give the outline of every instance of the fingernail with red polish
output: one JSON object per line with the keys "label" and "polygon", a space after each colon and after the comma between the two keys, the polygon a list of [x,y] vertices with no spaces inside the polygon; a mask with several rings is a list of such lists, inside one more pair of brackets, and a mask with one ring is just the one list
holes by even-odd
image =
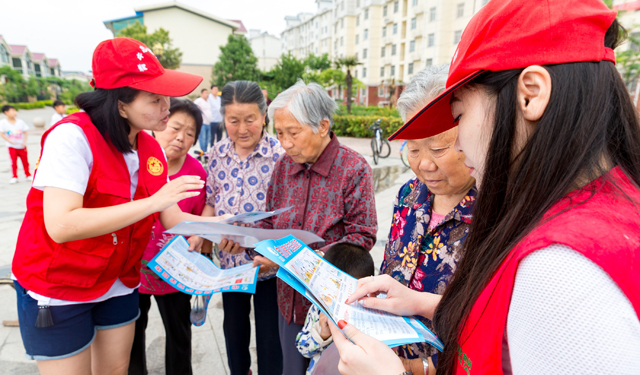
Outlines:
{"label": "fingernail with red polish", "polygon": [[348,304],[349,299],[348,297],[345,301],[345,304]]}
{"label": "fingernail with red polish", "polygon": [[344,329],[344,328],[347,324],[347,322],[343,320],[339,320],[337,323],[340,329]]}

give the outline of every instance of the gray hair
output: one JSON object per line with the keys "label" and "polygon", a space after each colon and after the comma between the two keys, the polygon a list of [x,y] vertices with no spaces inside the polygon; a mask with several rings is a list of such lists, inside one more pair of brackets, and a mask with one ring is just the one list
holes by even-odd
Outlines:
{"label": "gray hair", "polygon": [[406,117],[408,113],[420,109],[444,91],[446,86],[446,81],[448,76],[449,64],[442,65],[432,65],[416,73],[404,90],[397,101],[397,109],[404,122],[408,120]]}
{"label": "gray hair", "polygon": [[331,98],[322,86],[316,83],[305,84],[302,80],[298,80],[297,83],[278,95],[269,106],[268,111],[268,115],[270,122],[274,122],[274,112],[279,109],[287,109],[292,116],[301,124],[307,125],[312,129],[314,133],[318,133],[319,125],[322,120],[327,119],[330,123],[330,127],[333,126],[333,113],[337,108],[335,101]]}

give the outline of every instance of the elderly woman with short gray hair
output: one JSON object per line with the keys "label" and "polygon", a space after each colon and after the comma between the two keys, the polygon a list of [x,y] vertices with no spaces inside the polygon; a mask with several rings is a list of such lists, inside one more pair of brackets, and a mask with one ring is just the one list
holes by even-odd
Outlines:
{"label": "elderly woman with short gray hair", "polygon": [[[456,151],[454,146],[457,136],[457,127],[436,136],[407,141],[409,165],[416,176],[401,187],[394,205],[394,216],[380,272],[390,275],[411,289],[431,293],[442,294],[452,275],[461,256],[460,251],[469,231],[472,209],[476,195],[475,180],[464,163],[465,155]],[[405,122],[417,113],[434,98],[444,91],[447,78],[448,65],[429,67],[415,74],[397,102],[398,111]],[[396,348],[397,352],[403,359],[406,369],[415,373],[427,373],[428,357],[436,353],[432,347],[416,344]]]}
{"label": "elderly woman with short gray hair", "polygon": [[[377,220],[371,167],[360,154],[340,144],[336,135],[331,129],[333,122],[332,115],[336,108],[336,104],[321,86],[313,83],[307,84],[300,81],[280,94],[269,106],[268,115],[273,122],[281,144],[286,153],[276,164],[267,193],[267,211],[292,206],[291,210],[261,222],[260,227],[272,229],[300,229],[313,232],[324,239],[326,243],[310,246],[322,254],[328,247],[340,241],[360,245],[369,250],[374,246],[377,230]],[[283,355],[284,375],[300,375],[305,373],[309,362],[297,350],[295,340],[303,325],[311,303],[282,281],[278,280],[279,329]],[[276,266],[265,258],[257,256],[253,262],[271,267]]]}

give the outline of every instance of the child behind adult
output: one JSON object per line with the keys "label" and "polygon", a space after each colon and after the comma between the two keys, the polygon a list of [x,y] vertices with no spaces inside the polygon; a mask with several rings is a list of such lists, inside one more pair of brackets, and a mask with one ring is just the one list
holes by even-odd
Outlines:
{"label": "child behind adult", "polygon": [[[310,358],[310,362],[307,370],[306,375],[311,375],[322,353],[332,342],[332,338],[327,317],[314,305],[310,309],[307,315],[304,325],[302,329],[296,338],[296,344],[299,352],[306,358]],[[324,259],[332,264],[339,269],[358,279],[374,275],[374,262],[369,252],[361,246],[348,243],[337,243],[329,248],[324,255]]]}
{"label": "child behind adult", "polygon": [[12,176],[9,183],[13,184],[18,182],[17,175],[17,159],[20,157],[27,180],[32,179],[29,169],[29,165],[26,144],[29,127],[25,122],[17,118],[17,110],[12,105],[6,105],[1,108],[3,114],[8,118],[0,120],[0,135],[6,140],[11,160]]}
{"label": "child behind adult", "polygon": [[61,120],[66,116],[66,107],[65,103],[60,100],[55,100],[53,103],[53,108],[56,112],[52,115],[51,120],[49,126],[50,127],[54,125]]}

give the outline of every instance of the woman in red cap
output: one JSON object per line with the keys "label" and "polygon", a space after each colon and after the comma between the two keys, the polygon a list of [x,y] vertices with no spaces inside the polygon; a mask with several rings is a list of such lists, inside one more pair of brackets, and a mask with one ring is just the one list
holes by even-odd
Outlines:
{"label": "woman in red cap", "polygon": [[[66,117],[42,135],[42,150],[32,187],[27,198],[27,210],[19,235],[12,267],[16,290],[21,333],[27,356],[36,360],[41,374],[126,374],[134,332],[134,322],[139,315],[137,287],[140,281],[140,259],[150,236],[153,224],[158,218],[167,229],[184,220],[217,220],[221,218],[202,218],[182,212],[176,203],[182,199],[199,195],[205,182],[197,176],[184,176],[167,182],[167,160],[160,146],[146,131],[161,131],[166,127],[169,114],[169,97],[187,95],[203,80],[198,76],[164,69],[150,50],[140,42],[125,37],[100,42],[93,55],[94,91],[78,95],[76,103],[83,111]],[[191,238],[191,249],[199,248],[201,239]]]}
{"label": "woman in red cap", "polygon": [[[519,0],[492,0],[469,22],[454,56],[445,92],[429,104],[392,137],[409,139],[432,136],[458,125],[459,135],[455,147],[466,154],[465,162],[480,187],[473,221],[460,264],[442,298],[436,295],[412,291],[385,275],[363,280],[349,301],[360,300],[365,306],[404,315],[421,315],[434,320],[434,328],[445,345],[435,368],[414,369],[414,373],[442,374],[640,374],[640,201],[640,126],[637,113],[615,65],[614,49],[619,45],[623,31],[612,12],[599,0],[549,0],[542,2]],[[341,320],[338,324],[350,341],[332,326],[334,341],[341,355],[340,370],[343,374],[380,374],[397,375],[409,373],[390,349]],[[371,298],[384,291],[387,298]]]}

